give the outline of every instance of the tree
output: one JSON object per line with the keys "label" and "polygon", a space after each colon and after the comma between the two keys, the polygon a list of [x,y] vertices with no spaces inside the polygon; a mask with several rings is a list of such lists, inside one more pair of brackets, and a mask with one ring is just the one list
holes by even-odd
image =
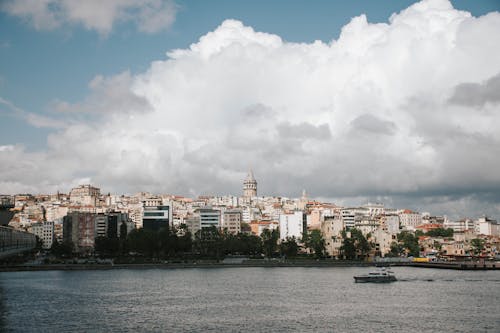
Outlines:
{"label": "tree", "polygon": [[271,229],[266,229],[262,232],[261,236],[263,245],[264,254],[268,257],[272,257],[275,252],[276,252],[277,248],[278,247],[277,242],[279,238],[279,233],[277,229],[269,230]]}
{"label": "tree", "polygon": [[196,232],[193,247],[196,252],[202,256],[206,257],[210,257],[220,259],[222,253],[224,249],[222,247],[222,242],[223,240],[218,230],[213,226],[207,228],[203,228]]}
{"label": "tree", "polygon": [[404,249],[402,245],[397,242],[393,241],[390,246],[390,251],[388,254],[389,257],[398,257],[403,253]]}
{"label": "tree", "polygon": [[120,249],[120,243],[119,239],[115,238],[111,238],[105,237],[100,236],[95,239],[95,251],[100,254],[104,256],[113,256],[117,255]]}
{"label": "tree", "polygon": [[160,249],[160,244],[158,234],[159,233],[142,228],[140,229],[136,229],[130,232],[127,243],[130,251],[142,254],[150,258],[158,256]]}
{"label": "tree", "polygon": [[127,237],[127,226],[125,222],[126,221],[122,221],[121,226],[120,224],[120,229],[119,234],[120,240],[124,241]]}
{"label": "tree", "polygon": [[371,246],[367,239],[364,236],[361,231],[355,228],[350,228],[350,238],[345,230],[342,231],[343,244],[340,248],[340,252],[345,258],[350,260],[355,259],[361,259],[365,258],[368,254],[371,248]]}
{"label": "tree", "polygon": [[52,245],[51,249],[51,253],[55,255],[57,257],[69,257],[72,255],[73,249],[74,247],[72,242],[71,241],[67,241],[62,243],[60,243],[55,239]]}
{"label": "tree", "polygon": [[480,255],[483,251],[485,247],[485,241],[484,239],[476,238],[474,239],[472,239],[470,243],[474,255]]}
{"label": "tree", "polygon": [[427,232],[426,235],[432,237],[453,237],[453,229],[449,228],[445,229],[446,228],[435,228],[437,229],[432,229]]}
{"label": "tree", "polygon": [[318,258],[323,257],[325,250],[325,241],[322,235],[320,230],[313,230],[306,233],[303,240],[306,247],[313,251],[315,257]]}
{"label": "tree", "polygon": [[292,257],[296,257],[298,253],[299,247],[295,237],[288,237],[283,241],[281,242],[279,247],[281,255],[289,258]]}
{"label": "tree", "polygon": [[415,235],[410,232],[406,231],[404,231],[397,235],[397,240],[401,243],[406,252],[408,256],[418,257],[420,253],[420,248],[418,243],[418,239]]}

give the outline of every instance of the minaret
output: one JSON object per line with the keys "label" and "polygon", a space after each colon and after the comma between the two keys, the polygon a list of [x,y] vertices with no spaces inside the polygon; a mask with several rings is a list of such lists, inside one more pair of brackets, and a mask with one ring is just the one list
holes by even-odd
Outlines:
{"label": "minaret", "polygon": [[254,177],[252,170],[250,170],[248,174],[246,179],[244,180],[243,191],[243,197],[248,198],[256,197],[257,195],[257,182]]}

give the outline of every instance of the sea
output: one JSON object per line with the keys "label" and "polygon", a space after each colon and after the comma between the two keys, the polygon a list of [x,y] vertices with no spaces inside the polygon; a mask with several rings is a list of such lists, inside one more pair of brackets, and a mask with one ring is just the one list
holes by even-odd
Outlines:
{"label": "sea", "polygon": [[228,268],[126,269],[74,271],[0,272],[0,332],[364,332],[500,332],[500,271],[462,271],[407,267],[392,267],[399,281],[384,284],[354,283],[353,275],[366,274],[371,268],[355,267],[288,268],[280,267],[258,268],[246,267]]}

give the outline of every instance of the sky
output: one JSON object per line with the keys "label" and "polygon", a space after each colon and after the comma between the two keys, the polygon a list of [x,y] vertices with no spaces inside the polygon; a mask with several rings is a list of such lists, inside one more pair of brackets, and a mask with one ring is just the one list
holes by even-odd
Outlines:
{"label": "sky", "polygon": [[500,0],[456,1],[441,0],[407,1],[286,1],[276,0],[236,1],[88,0],[4,0],[0,2],[0,194],[67,192],[77,184],[92,183],[107,193],[132,193],[143,191],[191,196],[204,195],[240,195],[245,174],[252,169],[258,182],[259,195],[299,197],[305,188],[309,197],[349,206],[382,201],[386,206],[447,215],[452,218],[486,215],[500,219],[500,12]]}

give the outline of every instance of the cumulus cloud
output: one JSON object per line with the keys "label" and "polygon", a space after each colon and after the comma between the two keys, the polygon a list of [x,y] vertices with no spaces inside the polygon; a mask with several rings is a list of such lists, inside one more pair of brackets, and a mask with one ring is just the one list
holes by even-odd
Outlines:
{"label": "cumulus cloud", "polygon": [[[418,208],[438,197],[462,211],[470,208],[474,200],[491,200],[500,194],[500,175],[497,171],[500,160],[500,133],[494,124],[500,123],[499,103],[487,103],[488,112],[477,112],[483,103],[450,103],[449,99],[464,82],[486,87],[500,70],[500,45],[491,42],[491,37],[500,34],[500,13],[494,13],[474,18],[467,12],[455,10],[446,0],[425,0],[391,16],[389,23],[370,23],[364,15],[353,18],[342,30],[339,38],[330,42],[290,43],[275,35],[255,31],[237,20],[227,20],[186,49],[169,51],[167,58],[153,62],[146,72],[135,75],[124,73],[109,78],[99,77],[92,80],[90,97],[77,104],[60,103],[58,109],[68,115],[93,111],[97,116],[86,121],[71,124],[49,136],[46,151],[34,154],[18,149],[0,152],[0,180],[10,182],[9,189],[23,189],[30,183],[40,190],[50,189],[53,184],[67,185],[84,176],[106,191],[129,192],[144,190],[192,195],[207,193],[218,194],[239,194],[247,169],[252,167],[258,180],[260,194],[295,196],[305,187],[312,196],[345,200],[349,198],[383,198],[396,206],[409,203]],[[20,173],[7,173],[7,161],[24,160]],[[37,178],[22,177],[31,168],[36,168]],[[500,213],[498,206],[490,205],[493,213]]]}
{"label": "cumulus cloud", "polygon": [[450,103],[459,105],[472,106],[483,106],[487,103],[491,103],[496,104],[500,103],[500,72],[498,74],[481,83],[462,83],[456,86],[452,95],[449,100]]}
{"label": "cumulus cloud", "polygon": [[55,101],[52,106],[56,111],[74,113],[139,113],[151,111],[151,107],[149,103],[145,98],[134,93],[131,88],[132,78],[129,71],[127,71],[111,77],[106,78],[101,75],[96,76],[89,84],[91,94],[82,102],[73,104],[62,101]]}
{"label": "cumulus cloud", "polygon": [[94,30],[105,36],[110,33],[115,23],[133,21],[140,31],[151,33],[157,32],[169,28],[175,20],[177,7],[172,0],[87,0],[83,1],[77,0],[6,0],[0,8],[8,14],[22,18],[39,30],[51,30],[66,25],[80,25],[89,30]]}

